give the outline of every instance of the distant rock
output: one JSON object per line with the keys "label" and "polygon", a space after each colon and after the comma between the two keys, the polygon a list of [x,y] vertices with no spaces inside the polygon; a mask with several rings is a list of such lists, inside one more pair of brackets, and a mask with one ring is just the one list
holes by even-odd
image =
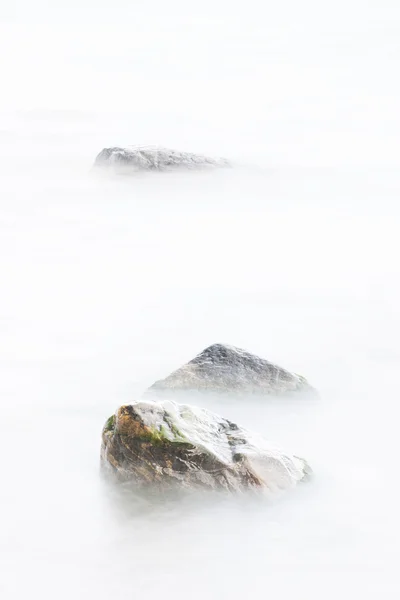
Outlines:
{"label": "distant rock", "polygon": [[181,169],[190,170],[199,169],[229,167],[228,161],[222,158],[212,158],[201,155],[173,150],[166,148],[155,146],[129,146],[124,148],[118,147],[104,148],[98,155],[95,160],[95,167],[110,167],[118,171],[130,172],[147,171],[167,171]]}
{"label": "distant rock", "polygon": [[274,491],[293,487],[312,472],[303,459],[285,454],[267,444],[263,438],[254,435],[223,418],[205,409],[178,404],[170,401],[157,402],[149,401],[140,401],[130,405],[122,406],[105,424],[102,434],[101,461],[103,472],[118,480],[133,483],[138,487],[149,487],[161,491],[177,488],[189,490],[203,489],[235,491],[243,491],[249,489],[262,489]]}
{"label": "distant rock", "polygon": [[271,394],[275,395],[303,391],[314,391],[305,378],[301,376],[290,372],[268,361],[239,348],[220,344],[214,344],[204,350],[189,362],[162,380],[155,382],[146,393],[190,391],[225,392],[239,394],[257,394],[262,395]]}

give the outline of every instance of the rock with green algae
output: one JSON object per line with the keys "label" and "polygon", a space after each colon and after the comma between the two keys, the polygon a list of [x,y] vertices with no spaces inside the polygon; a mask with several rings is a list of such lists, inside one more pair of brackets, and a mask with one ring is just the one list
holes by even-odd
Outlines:
{"label": "rock with green algae", "polygon": [[296,392],[315,392],[305,378],[237,347],[223,344],[213,344],[204,350],[190,361],[165,378],[153,384],[146,393],[165,393],[172,395],[178,392],[200,391],[205,392],[239,394],[278,395]]}
{"label": "rock with green algae", "polygon": [[267,443],[264,439],[205,409],[171,402],[140,401],[133,404],[120,407],[115,414],[107,420],[102,432],[101,462],[103,471],[120,481],[129,481],[140,487],[147,486],[161,490],[180,488],[188,490],[203,489],[238,491],[253,489],[274,491],[292,487],[306,478],[311,471],[305,460],[285,453]]}

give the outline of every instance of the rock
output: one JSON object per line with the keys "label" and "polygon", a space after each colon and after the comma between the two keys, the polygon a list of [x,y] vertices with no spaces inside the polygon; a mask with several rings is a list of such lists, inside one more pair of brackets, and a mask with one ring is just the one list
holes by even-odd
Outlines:
{"label": "rock", "polygon": [[161,491],[177,488],[189,490],[204,489],[236,491],[243,491],[249,489],[261,489],[273,491],[293,487],[312,472],[303,459],[285,454],[269,445],[260,437],[254,435],[223,418],[205,409],[168,402],[139,401],[131,405],[122,406],[105,424],[102,435],[101,462],[104,472],[114,476],[117,480],[133,482],[138,488],[151,488]]}
{"label": "rock", "polygon": [[188,169],[188,170],[209,168],[226,167],[230,166],[227,160],[220,158],[211,158],[204,156],[185,152],[181,152],[166,148],[155,146],[129,146],[124,148],[118,147],[104,148],[98,155],[95,160],[95,166],[108,167],[129,172],[146,171],[164,171],[180,169]]}
{"label": "rock", "polygon": [[290,372],[268,361],[239,348],[220,344],[214,344],[204,350],[189,362],[162,380],[158,381],[151,386],[147,393],[195,391],[222,392],[238,394],[273,394],[277,395],[291,392],[314,391],[304,377]]}

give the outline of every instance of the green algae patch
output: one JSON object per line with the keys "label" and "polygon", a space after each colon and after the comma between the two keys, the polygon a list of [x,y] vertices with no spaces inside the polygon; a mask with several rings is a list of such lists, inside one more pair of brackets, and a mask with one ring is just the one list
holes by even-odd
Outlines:
{"label": "green algae patch", "polygon": [[[174,443],[179,443],[188,442],[187,438],[179,429],[172,419],[168,419],[164,418],[169,426],[169,432],[164,425],[161,426],[161,430],[165,438]],[[172,433],[172,439],[170,438]]]}
{"label": "green algae patch", "polygon": [[135,432],[132,431],[126,434],[119,432],[120,435],[125,436],[155,445],[165,445],[179,443],[186,443],[188,440],[180,431],[177,426],[172,423],[168,423],[166,424],[161,424],[160,429],[153,427],[141,425],[135,427]]}
{"label": "green algae patch", "polygon": [[113,415],[108,418],[104,427],[104,432],[114,431],[115,421],[115,415]]}
{"label": "green algae patch", "polygon": [[140,430],[136,436],[138,440],[139,439],[143,441],[148,442],[154,445],[161,445],[169,440],[161,434],[161,432],[154,428],[146,427]]}
{"label": "green algae patch", "polygon": [[168,435],[169,431],[165,426],[163,423],[160,428],[160,432],[159,432],[161,437],[166,440],[170,440],[169,439]]}
{"label": "green algae patch", "polygon": [[142,429],[137,437],[143,440],[151,443],[156,445],[163,444],[180,443],[188,441],[179,430],[176,426],[170,424],[170,429],[165,425],[163,423],[159,429],[147,427]]}

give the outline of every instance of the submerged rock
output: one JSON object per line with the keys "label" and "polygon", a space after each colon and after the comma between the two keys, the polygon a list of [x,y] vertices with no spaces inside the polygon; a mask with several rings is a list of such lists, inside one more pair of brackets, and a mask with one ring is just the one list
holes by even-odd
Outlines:
{"label": "submerged rock", "polygon": [[239,394],[282,394],[290,392],[307,391],[313,390],[304,377],[290,372],[268,361],[239,348],[220,344],[214,344],[204,350],[189,362],[162,380],[156,382],[149,388],[148,392],[206,391],[213,392],[223,392]]}
{"label": "submerged rock", "polygon": [[143,171],[165,171],[179,169],[198,169],[224,167],[230,167],[228,161],[222,158],[212,158],[191,153],[183,152],[156,146],[129,146],[124,148],[118,147],[104,148],[98,155],[95,160],[95,166],[108,167],[112,167],[117,170],[121,170],[130,172]]}
{"label": "submerged rock", "polygon": [[241,491],[248,489],[264,489],[273,491],[292,487],[305,478],[311,471],[303,459],[285,454],[267,444],[263,438],[254,435],[223,418],[205,409],[179,404],[169,401],[160,402],[140,401],[130,405],[122,406],[105,424],[102,435],[101,463],[105,472],[113,475],[119,480],[132,482],[138,486],[150,486],[163,491],[177,487],[190,490],[201,488],[218,490]]}

